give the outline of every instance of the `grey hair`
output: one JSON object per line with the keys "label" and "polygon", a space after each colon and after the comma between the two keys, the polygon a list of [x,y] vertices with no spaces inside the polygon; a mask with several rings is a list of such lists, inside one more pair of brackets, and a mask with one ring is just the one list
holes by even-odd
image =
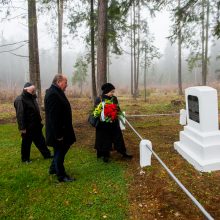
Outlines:
{"label": "grey hair", "polygon": [[67,78],[62,74],[56,74],[54,77],[54,78],[52,82],[53,84],[57,84],[60,80],[61,81],[65,78]]}

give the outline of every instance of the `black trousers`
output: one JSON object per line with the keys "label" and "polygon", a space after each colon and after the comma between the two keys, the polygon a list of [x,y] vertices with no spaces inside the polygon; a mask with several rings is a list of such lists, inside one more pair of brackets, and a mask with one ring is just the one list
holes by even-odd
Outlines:
{"label": "black trousers", "polygon": [[31,145],[33,141],[35,145],[41,153],[42,154],[44,158],[46,158],[50,157],[51,154],[49,149],[48,149],[46,145],[44,136],[43,135],[41,127],[40,129],[36,129],[31,131],[27,130],[25,134],[24,133],[20,136],[22,136],[21,151],[21,158],[23,162],[26,161],[30,160],[30,155]]}
{"label": "black trousers", "polygon": [[60,179],[64,178],[67,175],[65,171],[64,162],[65,156],[67,153],[70,147],[70,146],[65,145],[62,141],[59,144],[58,142],[56,146],[53,146],[54,151],[54,155],[50,168],[49,172],[52,173],[56,173],[56,174],[59,180]]}
{"label": "black trousers", "polygon": [[100,122],[96,130],[95,148],[97,151],[97,157],[102,157],[100,156],[109,157],[110,155],[110,151],[114,149],[115,150],[123,155],[126,153],[126,149],[122,132],[120,128],[118,120],[113,123]]}

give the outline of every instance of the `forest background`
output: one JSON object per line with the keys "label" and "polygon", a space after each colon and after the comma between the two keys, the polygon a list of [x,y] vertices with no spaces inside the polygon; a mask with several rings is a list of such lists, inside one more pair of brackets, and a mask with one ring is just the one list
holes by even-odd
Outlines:
{"label": "forest background", "polygon": [[[22,87],[25,81],[33,80],[39,90],[44,89],[49,86],[54,75],[58,72],[64,72],[69,78],[69,84],[76,94],[97,95],[101,82],[110,81],[134,97],[138,95],[139,89],[157,87],[176,89],[182,94],[182,84],[184,88],[193,85],[204,85],[208,83],[212,84],[218,81],[220,75],[219,64],[220,46],[218,29],[219,25],[219,1],[180,0],[175,3],[171,1],[147,1],[135,0],[125,1],[121,0],[103,1],[56,1],[50,0],[28,1],[18,1],[2,0],[0,10],[1,14],[0,59],[1,72],[0,77],[0,87],[11,91]],[[106,7],[105,16],[107,22],[98,23],[101,7]],[[105,48],[103,60],[98,59],[100,48]],[[100,31],[104,23],[105,30],[102,40]],[[36,24],[36,28],[31,31],[31,23]],[[31,54],[37,51],[37,56],[31,58]],[[34,41],[30,41],[31,35],[35,36]],[[38,70],[34,70],[33,65],[38,66]],[[107,46],[102,47],[99,42],[103,43]],[[102,2],[106,3],[102,6],[98,7]],[[100,80],[100,75],[104,75],[103,79]],[[39,76],[33,78],[34,74]],[[36,9],[35,13],[31,8]]]}

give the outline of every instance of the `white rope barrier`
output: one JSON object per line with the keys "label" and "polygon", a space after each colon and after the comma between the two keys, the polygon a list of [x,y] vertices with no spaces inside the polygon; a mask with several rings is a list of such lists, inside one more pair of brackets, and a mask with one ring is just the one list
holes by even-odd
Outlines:
{"label": "white rope barrier", "polygon": [[[208,220],[214,220],[214,219],[204,208],[196,199],[185,187],[175,176],[162,160],[159,157],[148,145],[145,146],[149,149],[159,162],[161,164],[171,177],[177,184],[187,195],[199,209],[204,215]],[[125,120],[130,127],[136,134],[142,141],[143,139],[140,134],[136,131],[127,119],[125,117]]]}
{"label": "white rope barrier", "polygon": [[[164,116],[178,116],[181,114],[179,113],[178,113],[162,114],[164,113],[160,114],[147,114],[133,115],[126,115],[126,117],[149,117]],[[218,114],[219,115],[220,117],[220,114]]]}
{"label": "white rope barrier", "polygon": [[181,114],[179,113],[172,113],[168,114],[152,114],[142,115],[144,114],[140,115],[126,115],[126,117],[148,117],[163,116],[177,116]]}

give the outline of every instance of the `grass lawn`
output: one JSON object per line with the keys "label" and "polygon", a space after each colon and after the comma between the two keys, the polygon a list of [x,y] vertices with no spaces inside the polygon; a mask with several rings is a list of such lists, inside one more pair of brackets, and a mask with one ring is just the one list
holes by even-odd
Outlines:
{"label": "grass lawn", "polygon": [[0,170],[1,174],[0,179],[0,219],[65,219],[106,219],[127,219],[128,202],[127,197],[127,185],[125,175],[126,166],[122,163],[113,161],[108,164],[96,159],[95,154],[81,146],[73,146],[67,154],[65,164],[67,173],[77,178],[77,181],[72,183],[58,183],[55,176],[48,174],[49,160],[44,160],[35,146],[32,146],[31,154],[32,164],[24,164],[20,162],[20,139],[16,124],[0,125]]}

